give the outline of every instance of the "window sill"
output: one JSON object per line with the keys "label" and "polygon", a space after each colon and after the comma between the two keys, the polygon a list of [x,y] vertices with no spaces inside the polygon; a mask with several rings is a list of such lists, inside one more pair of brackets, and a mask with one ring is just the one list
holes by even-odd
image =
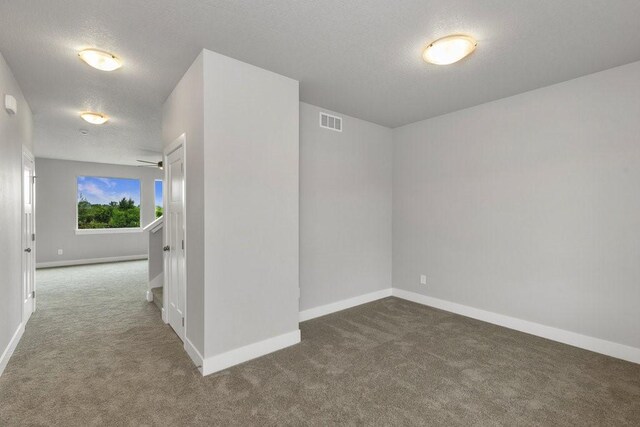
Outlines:
{"label": "window sill", "polygon": [[142,228],[108,228],[106,229],[76,229],[75,232],[76,235],[82,235],[103,234],[113,234],[136,233],[140,233],[143,231]]}

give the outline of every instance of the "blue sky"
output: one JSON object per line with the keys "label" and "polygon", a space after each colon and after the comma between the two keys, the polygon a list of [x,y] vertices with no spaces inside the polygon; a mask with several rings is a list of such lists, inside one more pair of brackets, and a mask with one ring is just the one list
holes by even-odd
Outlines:
{"label": "blue sky", "polygon": [[154,185],[155,195],[155,206],[163,206],[163,201],[162,194],[163,190],[162,181],[160,180],[156,180]]}
{"label": "blue sky", "polygon": [[85,176],[78,176],[77,181],[78,201],[81,195],[92,204],[107,204],[112,201],[120,201],[123,197],[129,199],[133,199],[136,205],[140,205],[140,181],[136,179],[112,178]]}

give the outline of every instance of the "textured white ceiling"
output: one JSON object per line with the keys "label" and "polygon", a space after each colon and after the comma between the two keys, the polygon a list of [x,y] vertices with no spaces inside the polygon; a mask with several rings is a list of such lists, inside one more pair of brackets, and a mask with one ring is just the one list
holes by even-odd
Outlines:
{"label": "textured white ceiling", "polygon": [[[275,0],[135,0],[8,0],[0,2],[0,49],[13,70],[35,114],[35,142],[36,156],[130,164],[137,158],[154,159],[160,150],[161,104],[203,47],[299,80],[303,101],[387,126],[394,127],[616,66],[640,60],[640,1],[636,0]],[[429,41],[451,33],[465,33],[477,37],[479,44],[474,54],[456,65],[440,67],[423,63],[420,51]],[[76,50],[94,46],[114,52],[124,60],[124,68],[111,74],[91,69],[76,58]],[[111,116],[111,121],[102,127],[87,125],[76,115],[83,109],[100,110]],[[82,137],[78,129],[89,128],[90,134]]]}

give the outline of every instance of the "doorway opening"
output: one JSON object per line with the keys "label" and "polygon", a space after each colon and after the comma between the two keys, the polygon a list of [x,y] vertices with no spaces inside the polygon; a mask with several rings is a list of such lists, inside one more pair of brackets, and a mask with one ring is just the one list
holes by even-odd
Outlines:
{"label": "doorway opening", "polygon": [[185,341],[185,334],[187,317],[186,312],[186,259],[185,174],[185,136],[182,135],[166,148],[164,154],[165,175],[164,204],[164,216],[165,220],[164,233],[164,285],[163,306],[166,307],[165,314],[165,321],[172,327],[183,342]]}
{"label": "doorway opening", "polygon": [[36,204],[35,191],[35,159],[31,152],[25,147],[23,147],[22,160],[22,233],[22,301],[22,322],[25,325],[36,308],[36,286],[35,277],[36,259],[35,208]]}

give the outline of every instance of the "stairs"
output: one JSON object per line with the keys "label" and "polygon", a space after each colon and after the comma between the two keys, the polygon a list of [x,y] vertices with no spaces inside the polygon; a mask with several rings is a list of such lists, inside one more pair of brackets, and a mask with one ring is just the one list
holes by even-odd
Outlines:
{"label": "stairs", "polygon": [[153,295],[153,303],[157,306],[159,310],[162,310],[163,304],[163,287],[155,287],[157,288],[152,288],[151,291]]}

